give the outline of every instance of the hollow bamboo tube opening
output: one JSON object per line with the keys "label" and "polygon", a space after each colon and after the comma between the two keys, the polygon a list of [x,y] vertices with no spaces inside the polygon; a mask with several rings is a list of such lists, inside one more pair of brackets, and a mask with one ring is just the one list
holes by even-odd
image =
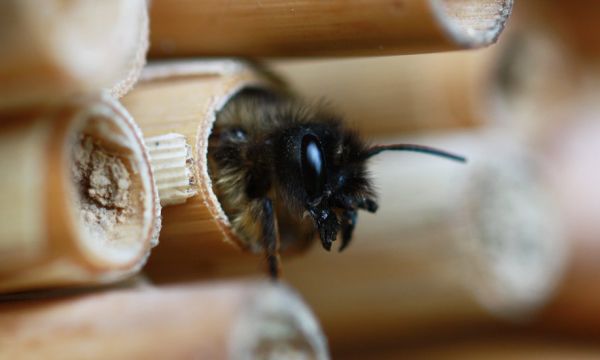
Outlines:
{"label": "hollow bamboo tube opening", "polygon": [[[230,229],[229,221],[213,191],[207,163],[208,141],[217,112],[233,96],[245,87],[275,87],[274,83],[261,72],[245,63],[228,60],[177,62],[151,65],[145,69],[140,82],[133,91],[123,98],[123,104],[134,117],[146,136],[146,140],[159,181],[159,192],[164,195],[161,201],[174,205],[163,208],[163,227],[161,231],[161,245],[155,250],[149,264],[160,263],[163,256],[170,262],[165,267],[179,267],[185,257],[192,256],[194,266],[202,266],[220,256],[239,256],[233,244],[238,248],[242,246]],[[186,187],[185,173],[190,175]]]}
{"label": "hollow bamboo tube opening", "polygon": [[6,175],[0,178],[2,197],[15,198],[16,203],[4,205],[2,244],[0,246],[0,291],[11,291],[71,284],[91,284],[117,280],[142,267],[152,244],[156,243],[160,224],[157,193],[152,178],[149,161],[140,132],[126,111],[113,98],[105,97],[24,115],[22,119],[13,119],[1,136],[6,147],[1,160]]}
{"label": "hollow bamboo tube opening", "polygon": [[108,0],[99,2],[50,0],[41,2],[29,0],[7,0],[0,3],[0,72],[0,107],[17,107],[35,103],[58,103],[75,94],[90,93],[102,88],[110,90],[115,97],[122,96],[133,86],[145,62],[149,32],[147,0],[132,0],[128,1]]}
{"label": "hollow bamboo tube opening", "polygon": [[[346,346],[353,342],[367,343],[395,339],[401,334],[410,337],[437,329],[441,332],[457,330],[475,324],[495,324],[501,319],[527,319],[543,307],[551,298],[563,274],[567,254],[560,216],[553,201],[552,192],[538,168],[538,160],[508,139],[477,132],[387,140],[392,143],[406,142],[430,145],[466,155],[469,162],[462,164],[413,153],[388,153],[372,159],[368,167],[378,190],[379,208],[376,214],[360,212],[352,242],[342,254],[324,251],[318,243],[301,257],[283,259],[283,277],[303,294],[320,319],[334,346]],[[220,258],[211,270],[211,275],[238,276],[252,272],[252,264]],[[192,277],[189,267],[178,274],[174,271],[151,274],[161,281],[177,281]],[[202,276],[206,269],[197,269],[196,276]]]}
{"label": "hollow bamboo tube opening", "polygon": [[436,11],[438,19],[449,34],[453,40],[465,47],[477,47],[486,45],[496,41],[511,11],[513,0],[507,0],[475,1],[466,0],[432,0],[431,5]]}
{"label": "hollow bamboo tube opening", "polygon": [[[536,311],[549,300],[561,278],[567,256],[563,225],[550,185],[543,177],[540,159],[510,139],[490,131],[478,131],[449,134],[445,136],[422,136],[408,141],[429,144],[467,155],[468,163],[461,165],[445,162],[435,158],[425,158],[412,154],[387,154],[385,158],[373,161],[372,169],[382,189],[380,208],[377,215],[363,226],[357,225],[356,236],[358,241],[375,237],[388,242],[420,242],[411,250],[418,250],[419,257],[407,250],[406,263],[413,264],[416,258],[437,263],[429,267],[469,289],[472,297],[489,311],[504,317],[521,317]],[[431,254],[431,248],[437,249],[438,254]],[[423,239],[429,239],[435,243],[426,243]]]}
{"label": "hollow bamboo tube opening", "polygon": [[147,238],[151,232],[152,222],[148,220],[154,216],[154,203],[153,188],[146,156],[141,149],[140,140],[131,125],[117,120],[105,109],[86,109],[76,116],[81,118],[80,124],[74,124],[66,147],[69,152],[68,169],[71,185],[70,193],[75,204],[74,214],[82,252],[93,261],[110,267],[131,264],[148,247]]}
{"label": "hollow bamboo tube opening", "polygon": [[600,211],[600,192],[598,186],[600,179],[600,172],[597,163],[597,155],[600,151],[600,143],[598,139],[600,132],[600,124],[598,120],[600,109],[597,100],[597,86],[578,91],[576,98],[567,99],[559,112],[555,112],[548,120],[553,121],[555,125],[545,138],[541,148],[548,159],[546,172],[556,192],[566,226],[569,254],[564,278],[553,300],[540,319],[544,328],[558,329],[574,335],[597,336],[600,332],[600,286],[596,280],[600,269],[600,223],[597,218]]}
{"label": "hollow bamboo tube opening", "polygon": [[178,358],[223,359],[328,359],[327,343],[318,323],[311,311],[297,295],[287,287],[277,284],[248,282],[244,283],[212,283],[208,285],[195,285],[155,288],[146,287],[73,297],[25,302],[0,304],[0,358],[13,358],[22,356],[24,351],[33,358],[57,359],[98,358]]}
{"label": "hollow bamboo tube opening", "polygon": [[159,56],[204,55],[223,56],[298,56],[325,55],[329,56],[386,55],[439,51],[486,46],[494,42],[501,33],[512,9],[513,0],[417,0],[405,1],[381,0],[364,2],[360,0],[312,1],[285,1],[267,0],[259,1],[244,0],[228,3],[225,7],[220,0],[206,0],[197,2],[156,0],[151,9],[152,30],[150,55]]}

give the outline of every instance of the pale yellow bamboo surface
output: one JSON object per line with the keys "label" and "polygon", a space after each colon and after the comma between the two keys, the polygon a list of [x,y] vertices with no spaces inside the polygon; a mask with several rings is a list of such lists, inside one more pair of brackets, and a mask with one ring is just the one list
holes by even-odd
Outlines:
{"label": "pale yellow bamboo surface", "polygon": [[[149,160],[140,131],[126,111],[111,96],[98,98],[82,99],[59,106],[42,107],[23,113],[4,114],[0,134],[0,200],[0,292],[68,285],[94,284],[119,280],[140,268],[145,261],[151,246],[156,244],[160,223],[158,197],[152,177]],[[80,166],[78,154],[85,151],[84,138],[94,143],[89,161],[113,161],[94,169],[81,180],[77,179]],[[123,195],[123,210],[118,212],[93,201],[94,191],[116,192],[117,185]],[[113,179],[118,169],[128,173],[119,177],[118,184]],[[113,201],[108,197],[97,201]],[[98,187],[91,184],[99,180]]]}
{"label": "pale yellow bamboo surface", "polygon": [[480,47],[494,43],[502,31],[512,9],[512,0],[413,0],[405,1],[383,0],[368,1],[354,0],[318,1],[314,0],[292,1],[263,0],[259,1],[248,0],[224,2],[217,0],[192,1],[184,0],[154,0],[151,9],[151,56],[187,56],[194,55],[207,56],[292,56],[325,55],[334,56],[383,55],[441,51]]}
{"label": "pale yellow bamboo surface", "polygon": [[69,1],[49,0],[40,2],[33,0],[9,0],[0,2],[0,108],[27,106],[32,103],[43,103],[58,102],[75,94],[96,92],[100,89],[109,89],[115,97],[123,96],[134,84],[145,62],[145,57],[148,46],[148,12],[146,0],[121,1],[117,0],[96,1],[76,0]]}
{"label": "pale yellow bamboo surface", "polygon": [[599,174],[597,170],[598,138],[600,134],[598,96],[600,89],[598,63],[600,34],[595,30],[600,9],[597,1],[579,0],[567,2],[541,0],[516,3],[512,30],[507,32],[502,45],[498,50],[502,63],[496,87],[494,116],[499,126],[512,136],[527,144],[546,158],[546,176],[550,181],[561,210],[561,218],[564,222],[568,252],[565,273],[555,297],[540,318],[540,327],[597,337],[600,320],[600,288],[596,279],[599,273],[600,243],[600,229],[597,215],[600,211]]}
{"label": "pale yellow bamboo surface", "polygon": [[308,60],[287,60],[273,61],[268,64],[303,97],[314,102],[323,99],[339,111],[344,117],[347,123],[368,135],[384,135],[393,133],[476,127],[490,121],[489,115],[491,88],[489,81],[494,78],[498,54],[497,47],[477,51],[374,58]]}
{"label": "pale yellow bamboo surface", "polygon": [[[548,187],[537,167],[537,160],[509,139],[478,131],[444,135],[394,139],[403,142],[432,145],[466,155],[470,162],[461,164],[413,153],[390,153],[372,160],[370,168],[379,193],[380,208],[375,215],[360,213],[353,242],[342,254],[324,251],[318,242],[302,256],[282,259],[283,278],[300,291],[315,310],[334,346],[357,342],[366,343],[415,336],[430,331],[450,331],[475,324],[495,324],[501,319],[527,320],[550,300],[564,271],[565,251],[562,224]],[[259,268],[255,259],[219,257],[209,264],[199,262],[200,256],[182,251],[163,257],[148,274],[157,282],[173,282],[218,276],[236,276],[253,274]]]}
{"label": "pale yellow bamboo surface", "polygon": [[222,283],[189,284],[176,287],[125,289],[47,299],[0,303],[0,359],[139,359],[143,358],[162,359],[296,359],[328,360],[327,343],[316,320],[310,310],[294,292],[282,285],[237,282]]}
{"label": "pale yellow bamboo surface", "polygon": [[[170,260],[178,257],[193,256],[197,261],[195,266],[203,266],[203,261],[211,262],[221,256],[239,256],[240,251],[230,244],[235,244],[235,236],[230,232],[229,223],[213,191],[207,167],[207,153],[208,139],[216,113],[228,99],[244,87],[253,86],[275,86],[270,80],[255,69],[244,63],[230,60],[205,61],[176,62],[150,65],[145,71],[140,82],[134,90],[123,99],[123,104],[131,113],[148,139],[167,134],[178,134],[183,136],[190,147],[191,159],[191,169],[190,190],[195,194],[180,205],[166,206],[163,210],[163,226],[161,234],[161,244],[153,254],[150,263],[159,262],[165,257]],[[150,147],[157,145],[149,142]]]}
{"label": "pale yellow bamboo surface", "polygon": [[[437,146],[467,155],[469,162],[463,165],[408,153],[386,155],[372,161],[371,169],[380,193],[380,207],[376,215],[360,214],[354,241],[343,254],[327,253],[317,246],[304,256],[283,261],[283,276],[305,296],[321,320],[332,342],[338,344],[349,341],[392,340],[400,334],[409,336],[441,328],[461,327],[466,324],[492,322],[492,315],[512,319],[527,319],[550,300],[564,272],[565,245],[560,221],[547,186],[524,151],[505,139],[490,137],[485,134],[475,133],[441,137],[425,137],[400,140]],[[229,273],[236,264],[224,264],[221,271]],[[503,154],[496,153],[499,148],[503,148]]]}

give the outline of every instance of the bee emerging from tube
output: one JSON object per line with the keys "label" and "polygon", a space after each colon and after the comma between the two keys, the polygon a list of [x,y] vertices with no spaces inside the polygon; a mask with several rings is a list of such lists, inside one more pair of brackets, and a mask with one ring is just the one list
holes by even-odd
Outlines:
{"label": "bee emerging from tube", "polygon": [[291,96],[259,89],[248,88],[235,95],[219,113],[209,140],[209,168],[214,190],[231,223],[233,231],[244,247],[254,252],[263,252],[266,256],[269,272],[272,278],[278,278],[280,270],[279,250],[306,247],[318,234],[324,249],[329,250],[340,234],[340,252],[350,244],[359,209],[374,213],[377,209],[374,190],[366,168],[367,162],[372,156],[388,150],[421,152],[463,162],[464,158],[444,151],[418,145],[402,144],[368,146],[356,133],[345,126],[340,117],[323,106],[308,106]]}

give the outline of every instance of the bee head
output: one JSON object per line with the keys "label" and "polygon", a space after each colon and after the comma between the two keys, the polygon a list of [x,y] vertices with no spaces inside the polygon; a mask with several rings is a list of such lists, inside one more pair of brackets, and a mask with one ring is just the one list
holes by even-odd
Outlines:
{"label": "bee head", "polygon": [[347,213],[362,208],[373,212],[376,210],[375,195],[366,168],[367,153],[368,149],[355,133],[344,128],[336,121],[319,119],[319,121],[302,123],[284,130],[275,149],[276,169],[281,198],[287,203],[288,208],[294,209],[302,216],[307,214],[312,218],[324,248],[329,250],[339,231],[344,227]]}
{"label": "bee head", "polygon": [[350,240],[356,219],[357,210],[362,209],[374,213],[377,209],[374,190],[366,166],[367,161],[370,157],[389,150],[422,152],[462,162],[466,161],[463,157],[425,146],[404,144],[367,146],[356,133],[343,127],[339,121],[320,121],[301,123],[295,126],[286,128],[278,138],[279,142],[275,146],[275,170],[278,179],[281,198],[285,201],[287,206],[311,217],[325,249],[329,251],[340,230],[342,234],[341,250],[346,247]]}

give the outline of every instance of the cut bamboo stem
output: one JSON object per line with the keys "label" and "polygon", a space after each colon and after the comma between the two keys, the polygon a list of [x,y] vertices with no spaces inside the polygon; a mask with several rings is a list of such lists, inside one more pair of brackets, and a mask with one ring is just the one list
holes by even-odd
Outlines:
{"label": "cut bamboo stem", "polygon": [[344,115],[346,122],[365,134],[386,134],[404,132],[476,127],[488,121],[490,101],[490,81],[495,73],[497,58],[497,47],[477,51],[375,58],[286,61],[273,61],[269,64],[301,95],[308,99],[325,99]]}
{"label": "cut bamboo stem", "polygon": [[152,177],[148,156],[139,130],[127,112],[110,96],[100,98],[75,101],[60,107],[46,107],[19,114],[4,114],[0,134],[0,199],[0,292],[80,284],[95,284],[118,280],[139,269],[144,262],[151,246],[156,243],[160,224],[158,197]]}
{"label": "cut bamboo stem", "polygon": [[[561,278],[566,255],[561,223],[547,185],[526,152],[505,139],[483,134],[472,133],[445,137],[424,137],[408,141],[433,145],[467,155],[469,163],[462,165],[411,154],[389,154],[373,162],[371,169],[380,193],[380,207],[376,215],[361,215],[358,221],[355,239],[349,248],[338,256],[324,252],[317,247],[304,257],[284,261],[284,274],[287,280],[302,292],[321,320],[333,344],[343,344],[352,339],[365,343],[370,339],[394,338],[392,334],[413,334],[439,327],[457,326],[479,321],[491,322],[489,314],[505,318],[521,320],[528,318],[548,302]],[[362,327],[351,326],[361,322]]]}
{"label": "cut bamboo stem", "polygon": [[536,0],[524,2],[517,2],[514,21],[502,44],[497,48],[498,68],[491,82],[493,105],[488,115],[514,136],[534,147],[540,147],[566,122],[570,120],[566,112],[572,111],[573,104],[596,94],[598,90],[598,60],[600,56],[599,37],[595,29],[600,11],[599,3],[587,0],[578,0],[569,2]]}
{"label": "cut bamboo stem", "polygon": [[[237,239],[229,229],[230,224],[213,191],[207,165],[208,140],[217,111],[234,95],[245,87],[269,87],[276,86],[271,80],[253,68],[240,62],[224,60],[197,62],[181,62],[151,65],[144,71],[141,81],[132,92],[123,98],[123,103],[137,121],[145,135],[152,154],[152,163],[159,176],[158,186],[162,202],[166,204],[181,203],[163,208],[163,227],[161,233],[161,246],[154,252],[152,261],[158,261],[164,256],[170,259],[183,252],[201,259],[215,259],[219,254],[236,256],[240,252],[229,244],[236,244]],[[190,176],[186,182],[185,174]]]}
{"label": "cut bamboo stem", "polygon": [[215,283],[211,284],[165,288],[141,288],[50,300],[0,304],[0,358],[88,359],[181,358],[218,359],[329,359],[326,341],[314,316],[298,296],[285,286],[261,283]]}
{"label": "cut bamboo stem", "polygon": [[596,29],[600,7],[598,2],[585,0],[566,1],[521,1],[516,6],[513,26],[498,49],[501,67],[495,80],[496,117],[499,124],[513,137],[527,144],[547,159],[547,178],[552,185],[561,211],[561,220],[565,223],[568,252],[564,276],[554,298],[539,319],[540,326],[547,330],[565,331],[598,338],[600,323],[600,288],[596,279],[600,270],[598,259],[600,255],[600,229],[598,219],[600,208],[600,193],[598,189],[600,174],[597,170],[597,155],[600,151],[599,142],[600,137],[598,95],[600,88],[598,63],[600,38]]}
{"label": "cut bamboo stem", "polygon": [[557,126],[551,135],[547,138],[543,148],[548,159],[548,177],[554,186],[567,230],[568,244],[570,250],[564,278],[553,301],[547,308],[541,321],[543,325],[556,329],[597,337],[600,333],[600,309],[597,305],[600,301],[600,286],[597,281],[600,266],[598,262],[600,255],[600,224],[597,219],[600,208],[600,192],[597,187],[600,176],[597,165],[597,155],[600,150],[600,127],[598,123],[600,108],[597,103],[597,91],[582,95],[578,100],[564,109],[557,120],[563,126]]}
{"label": "cut bamboo stem", "polygon": [[[541,0],[527,1],[520,5],[519,27],[540,30],[548,33],[557,41],[561,42],[566,50],[576,55],[580,61],[588,65],[595,66],[600,55],[600,48],[598,44],[597,19],[600,14],[600,4],[593,0],[575,0],[567,2],[555,0],[547,1]],[[581,65],[581,63],[574,62],[573,65]]]}
{"label": "cut bamboo stem", "polygon": [[114,96],[122,96],[133,86],[145,62],[145,57],[148,46],[148,13],[146,0],[134,0],[128,1],[110,0],[97,2],[91,1],[67,1],[53,0],[40,2],[32,0],[8,0],[0,3],[0,81],[0,107],[13,107],[36,103],[58,102],[75,94],[94,92],[101,88],[110,90]]}
{"label": "cut bamboo stem", "polygon": [[419,0],[403,1],[381,0],[365,2],[360,0],[344,1],[279,1],[271,0],[255,1],[247,0],[231,2],[224,4],[220,0],[186,1],[155,0],[151,10],[152,31],[151,36],[151,55],[158,56],[206,55],[225,56],[387,55],[451,50],[486,46],[494,43],[502,31],[512,9],[512,0]]}
{"label": "cut bamboo stem", "polygon": [[[399,141],[432,145],[466,155],[469,162],[465,165],[414,154],[389,154],[372,161],[371,168],[380,197],[377,215],[360,213],[353,242],[341,255],[325,252],[318,244],[301,257],[283,259],[283,277],[302,292],[317,314],[335,347],[360,342],[391,340],[396,336],[411,336],[436,329],[456,329],[476,323],[496,323],[500,319],[527,320],[550,299],[561,277],[566,255],[561,222],[549,189],[537,167],[537,160],[509,140],[485,133],[473,132],[408,139]],[[214,258],[213,264],[201,266],[192,254],[181,252],[154,264],[150,276],[156,281],[171,282],[211,276],[235,276],[252,273],[257,265],[241,259]]]}

